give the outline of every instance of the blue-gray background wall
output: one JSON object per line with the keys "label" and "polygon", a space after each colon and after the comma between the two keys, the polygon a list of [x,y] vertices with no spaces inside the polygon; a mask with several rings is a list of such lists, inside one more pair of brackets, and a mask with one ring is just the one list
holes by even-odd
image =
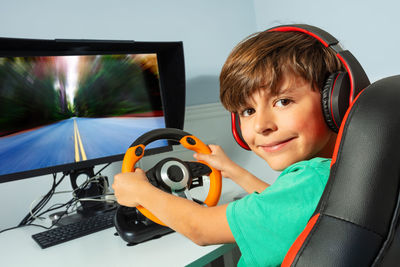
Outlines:
{"label": "blue-gray background wall", "polygon": [[146,41],[183,41],[186,67],[187,87],[187,105],[193,105],[218,102],[218,74],[224,61],[234,44],[257,29],[253,1],[209,0],[196,1],[192,0],[148,0],[144,1],[132,0],[37,0],[33,1],[25,0],[2,0],[0,7],[1,12],[0,21],[0,36],[7,37],[42,38],[48,39],[61,38],[96,39],[116,39]]}
{"label": "blue-gray background wall", "polygon": [[187,84],[187,105],[193,105],[218,102],[218,75],[225,59],[234,45],[250,34],[279,24],[296,23],[307,23],[322,27],[340,40],[342,44],[356,56],[365,68],[372,81],[400,72],[399,62],[400,58],[397,47],[400,42],[398,31],[400,25],[399,2],[395,0],[384,0],[380,1],[370,0],[339,0],[332,2],[313,0],[281,0],[277,1],[265,0],[148,0],[144,1],[134,0],[65,0],[1,0],[0,36],[9,37],[41,38],[120,39],[147,41],[184,41]]}
{"label": "blue-gray background wall", "polygon": [[302,23],[311,24],[322,28],[329,32],[339,40],[344,47],[350,51],[360,62],[369,76],[371,82],[388,76],[400,74],[400,51],[399,47],[400,39],[399,29],[400,25],[400,18],[399,14],[400,6],[400,2],[395,0],[345,0],[329,1],[307,0],[298,1],[292,0],[267,1],[261,0],[254,0],[257,30],[262,30],[279,24]]}
{"label": "blue-gray background wall", "polygon": [[281,0],[277,1],[265,0],[167,0],[148,0],[144,1],[134,0],[65,0],[1,0],[0,36],[7,37],[42,38],[119,39],[150,41],[173,41],[180,40],[184,42],[187,84],[187,105],[193,105],[218,102],[218,75],[224,61],[234,45],[250,34],[279,24],[296,23],[304,23],[313,24],[324,28],[340,40],[342,44],[356,56],[365,68],[372,81],[400,72],[398,46],[400,39],[398,32],[400,24],[400,3],[395,0],[376,1],[372,0],[339,0],[332,2],[313,0]]}
{"label": "blue-gray background wall", "polygon": [[[219,142],[217,136],[229,135],[225,140],[233,142],[229,129],[228,113],[218,107],[218,118],[211,118],[210,112],[204,112],[204,107],[197,109],[196,107],[218,102],[218,74],[225,59],[235,43],[257,29],[253,1],[209,0],[196,1],[190,0],[75,0],[0,0],[0,36],[5,37],[36,38],[52,39],[59,38],[86,39],[108,39],[150,41],[183,41],[184,46],[187,86],[187,106],[194,107],[195,112],[187,112],[189,123],[184,122],[190,130],[206,142]],[[0,184],[0,197],[1,209],[0,230],[17,224],[28,211],[31,202],[49,190],[52,179],[51,174],[38,177]],[[118,162],[108,167],[102,174],[107,175],[112,183],[114,173],[120,172],[121,166]],[[53,197],[53,203],[63,203],[70,198],[72,194],[63,194]],[[57,190],[70,190],[69,182],[67,178]],[[215,110],[213,106],[207,110]],[[227,148],[235,146],[227,144]]]}

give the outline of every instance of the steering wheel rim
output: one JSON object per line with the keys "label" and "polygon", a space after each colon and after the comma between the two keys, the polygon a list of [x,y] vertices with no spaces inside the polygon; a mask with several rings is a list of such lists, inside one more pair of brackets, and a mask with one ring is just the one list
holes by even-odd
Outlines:
{"label": "steering wheel rim", "polygon": [[[165,139],[177,141],[183,146],[188,149],[197,152],[195,153],[211,154],[211,149],[198,138],[182,130],[171,128],[162,128],[160,129],[156,129],[148,132],[136,139],[126,151],[122,164],[122,172],[134,172],[136,164],[144,155],[146,145],[156,140]],[[217,205],[221,194],[222,186],[222,179],[220,171],[214,168],[204,161],[196,161],[207,165],[212,170],[209,176],[210,180],[210,186],[207,197],[204,202],[207,206],[213,206]],[[148,210],[142,206],[135,207],[146,217],[156,223],[166,226],[164,223]]]}

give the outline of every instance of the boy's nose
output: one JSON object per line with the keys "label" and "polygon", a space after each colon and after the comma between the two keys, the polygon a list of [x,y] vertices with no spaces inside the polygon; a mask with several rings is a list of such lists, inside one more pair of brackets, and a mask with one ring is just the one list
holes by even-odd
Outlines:
{"label": "boy's nose", "polygon": [[270,115],[262,114],[258,113],[255,118],[254,123],[254,129],[256,133],[261,134],[266,134],[273,131],[277,130],[277,126],[273,118],[274,117]]}

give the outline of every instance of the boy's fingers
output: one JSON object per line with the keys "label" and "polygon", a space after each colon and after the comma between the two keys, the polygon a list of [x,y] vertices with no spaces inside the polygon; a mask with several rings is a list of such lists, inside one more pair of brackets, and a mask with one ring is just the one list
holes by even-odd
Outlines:
{"label": "boy's fingers", "polygon": [[193,157],[198,160],[200,160],[201,156],[201,154],[200,153],[197,153],[193,154]]}
{"label": "boy's fingers", "polygon": [[214,145],[210,144],[209,147],[212,152],[214,152],[218,150],[219,148],[219,146],[218,145]]}
{"label": "boy's fingers", "polygon": [[140,169],[141,168],[137,168],[133,171],[136,173],[138,173],[145,174],[144,170]]}
{"label": "boy's fingers", "polygon": [[192,156],[198,160],[205,160],[209,159],[210,155],[208,154],[196,153]]}
{"label": "boy's fingers", "polygon": [[213,144],[208,144],[208,146],[211,150],[217,146]]}

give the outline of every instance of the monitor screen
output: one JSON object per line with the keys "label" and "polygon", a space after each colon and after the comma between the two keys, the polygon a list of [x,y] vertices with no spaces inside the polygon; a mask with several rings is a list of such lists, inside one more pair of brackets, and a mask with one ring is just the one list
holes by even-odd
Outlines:
{"label": "monitor screen", "polygon": [[[168,122],[174,116],[168,115],[174,103],[168,103],[168,99],[173,99],[164,88],[168,85],[169,76],[159,69],[160,57],[172,59],[156,49],[128,49],[93,53],[90,43],[86,42],[84,51],[78,53],[54,52],[44,51],[42,55],[36,50],[30,54],[25,51],[22,56],[4,55],[0,57],[0,182],[25,178],[36,175],[69,170],[87,166],[121,160],[126,150],[137,137],[153,129],[175,126]],[[165,151],[171,149],[167,140],[160,140],[150,144],[145,148],[151,151]],[[64,42],[61,47],[68,51],[71,42]],[[176,128],[184,128],[182,123]],[[184,115],[174,110],[175,114]],[[142,42],[141,47],[147,46]]]}

